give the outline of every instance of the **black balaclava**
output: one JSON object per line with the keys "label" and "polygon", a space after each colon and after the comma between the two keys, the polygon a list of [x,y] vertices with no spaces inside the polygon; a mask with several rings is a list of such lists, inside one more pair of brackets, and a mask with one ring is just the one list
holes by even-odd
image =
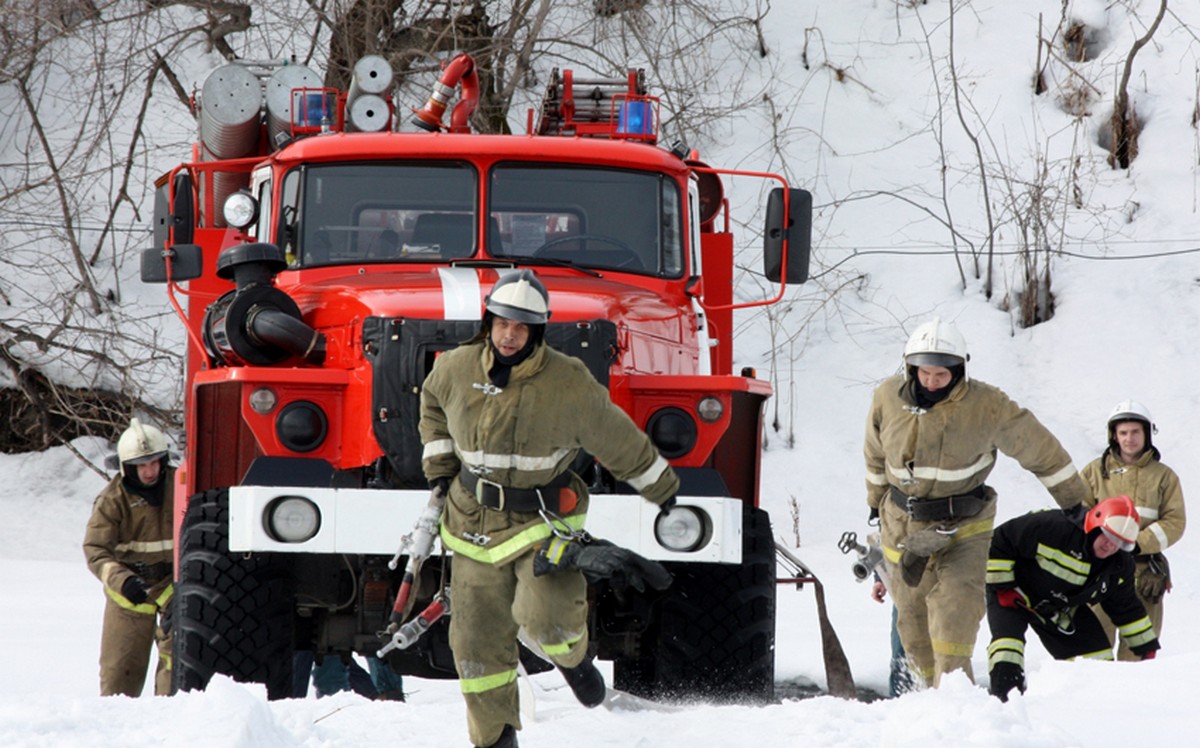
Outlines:
{"label": "black balaclava", "polygon": [[916,366],[909,366],[909,379],[911,383],[913,400],[921,408],[928,409],[946,399],[965,375],[965,363],[947,367],[951,373],[951,379],[947,386],[932,392],[921,385]]}
{"label": "black balaclava", "polygon": [[512,368],[527,359],[544,340],[545,324],[527,324],[530,332],[526,345],[516,353],[510,356],[504,356],[496,348],[492,341],[491,332],[492,322],[496,316],[490,312],[486,312],[484,318],[484,327],[486,334],[487,344],[493,353],[494,363],[488,373],[489,380],[498,387],[507,387]]}
{"label": "black balaclava", "polygon": [[161,466],[158,478],[154,484],[148,486],[142,483],[137,472],[137,465],[131,464],[122,464],[122,484],[131,493],[141,497],[151,506],[158,507],[162,505],[165,493],[167,465],[167,457],[163,456],[160,460]]}

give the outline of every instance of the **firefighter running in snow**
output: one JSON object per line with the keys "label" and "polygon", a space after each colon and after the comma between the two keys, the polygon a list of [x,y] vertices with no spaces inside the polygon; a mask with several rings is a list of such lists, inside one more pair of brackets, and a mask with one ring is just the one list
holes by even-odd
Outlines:
{"label": "firefighter running in snow", "polygon": [[967,377],[968,355],[964,338],[953,324],[936,319],[917,327],[905,346],[902,372],[887,379],[875,390],[867,421],[865,444],[867,498],[872,522],[878,515],[885,557],[889,565],[901,639],[914,674],[936,688],[943,674],[960,669],[973,679],[971,659],[978,630],[985,611],[984,589],[988,547],[996,513],[996,492],[985,484],[999,449],[1038,477],[1061,507],[1080,513],[1088,491],[1058,440],[1031,414],[994,386]]}
{"label": "firefighter running in snow", "polygon": [[157,645],[158,657],[155,676],[155,695],[168,695],[171,689],[171,641],[168,621],[159,619],[159,613],[165,616],[173,591],[173,470],[168,466],[169,453],[166,439],[161,431],[134,418],[117,443],[118,473],[96,498],[82,545],[89,569],[103,584],[107,596],[100,649],[100,683],[102,696],[121,694],[137,698],[142,692],[153,641]]}
{"label": "firefighter running in snow", "polygon": [[659,506],[670,509],[679,485],[677,476],[651,443],[579,361],[551,349],[543,340],[550,313],[548,292],[532,272],[524,269],[501,277],[487,298],[482,331],[472,340],[440,356],[423,386],[420,425],[425,473],[432,485],[450,483],[439,535],[444,545],[455,553],[451,584],[450,641],[467,707],[469,736],[476,746],[515,746],[520,724],[518,698],[518,628],[522,628],[557,666],[582,704],[591,707],[603,701],[606,685],[588,653],[586,573],[621,577],[628,585],[664,587],[671,580],[662,568],[614,545],[586,544],[576,534],[585,522],[589,498],[584,482],[568,468],[581,448],[599,459],[610,472]]}
{"label": "firefighter running in snow", "polygon": [[[1128,400],[1117,404],[1107,421],[1108,446],[1102,455],[1084,468],[1080,473],[1094,495],[1087,503],[1094,506],[1097,497],[1127,495],[1135,502],[1140,522],[1134,559],[1136,564],[1134,588],[1157,632],[1162,635],[1163,595],[1171,589],[1169,567],[1163,551],[1182,537],[1186,523],[1184,500],[1180,481],[1174,471],[1161,462],[1161,454],[1151,441],[1156,429],[1148,409],[1136,401]],[[1122,637],[1118,636],[1119,646],[1118,656],[1122,660],[1139,660]],[[1114,632],[1113,624],[1101,610],[1096,610],[1110,637]]]}
{"label": "firefighter running in snow", "polygon": [[988,650],[991,693],[1006,702],[1012,688],[1025,692],[1024,666],[1025,632],[1031,626],[1054,659],[1086,658],[1112,660],[1112,641],[1089,605],[1098,605],[1117,626],[1123,640],[1139,659],[1151,659],[1160,647],[1156,633],[1132,586],[1134,565],[1131,554],[1138,532],[1138,513],[1128,495],[1103,500],[1086,513],[1082,528],[1062,512],[1047,509],[1012,519],[996,528],[987,564],[988,620],[992,638]]}

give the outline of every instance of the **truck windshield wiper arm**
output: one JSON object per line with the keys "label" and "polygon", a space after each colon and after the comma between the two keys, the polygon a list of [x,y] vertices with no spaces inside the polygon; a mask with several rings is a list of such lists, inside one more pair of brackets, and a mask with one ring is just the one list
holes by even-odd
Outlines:
{"label": "truck windshield wiper arm", "polygon": [[569,260],[553,257],[541,257],[514,255],[499,255],[493,254],[492,259],[512,262],[518,264],[547,265],[567,268],[602,279],[603,274],[593,269],[581,266]]}

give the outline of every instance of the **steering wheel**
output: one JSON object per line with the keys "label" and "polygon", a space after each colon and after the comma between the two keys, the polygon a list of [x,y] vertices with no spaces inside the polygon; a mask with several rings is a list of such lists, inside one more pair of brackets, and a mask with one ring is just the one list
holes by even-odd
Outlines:
{"label": "steering wheel", "polygon": [[[627,253],[628,257],[612,266],[617,267],[638,267],[642,265],[640,257],[634,249],[626,243],[614,237],[584,233],[586,234],[576,234],[559,237],[546,242],[532,253],[532,257],[543,257],[552,254],[546,251],[558,245],[576,241],[583,243],[588,241],[592,241],[611,245]],[[585,250],[578,253],[572,253],[572,257],[559,256],[560,259],[568,259],[573,261],[577,259],[586,261],[588,254]]]}

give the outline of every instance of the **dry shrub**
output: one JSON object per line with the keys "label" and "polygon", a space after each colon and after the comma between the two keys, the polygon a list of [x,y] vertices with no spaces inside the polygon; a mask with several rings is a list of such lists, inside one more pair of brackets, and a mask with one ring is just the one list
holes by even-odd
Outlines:
{"label": "dry shrub", "polygon": [[1075,117],[1086,117],[1092,115],[1093,89],[1082,81],[1073,76],[1068,82],[1059,88],[1058,97],[1058,104],[1061,110]]}

